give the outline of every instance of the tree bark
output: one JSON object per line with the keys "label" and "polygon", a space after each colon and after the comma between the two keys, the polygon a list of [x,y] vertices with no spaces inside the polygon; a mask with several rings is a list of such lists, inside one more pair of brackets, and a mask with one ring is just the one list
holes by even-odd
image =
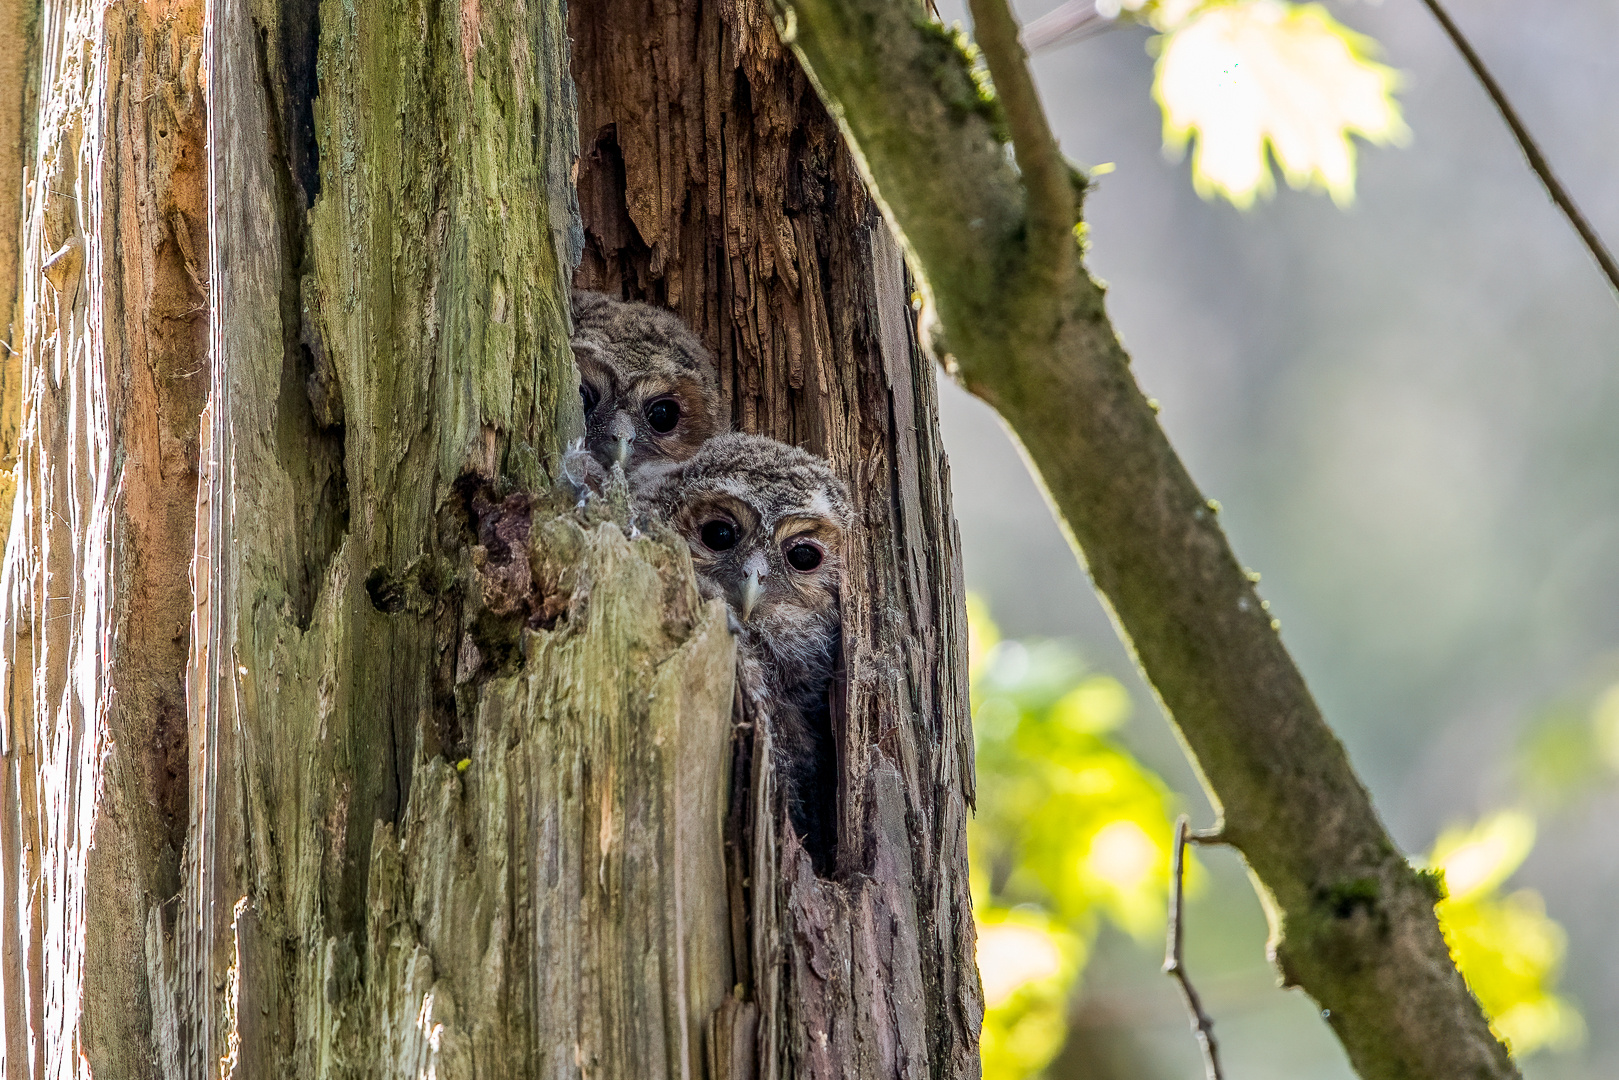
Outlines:
{"label": "tree bark", "polygon": [[42,96],[24,195],[18,282],[20,319],[12,336],[23,374],[16,502],[0,595],[5,714],[0,869],[6,901],[0,924],[0,972],[7,1076],[59,1075],[83,1061],[108,1074],[147,1075],[139,1005],[150,997],[142,948],[148,922],[177,891],[187,807],[184,672],[190,597],[186,573],[198,467],[198,414],[207,391],[203,107],[199,80],[201,5],[63,4],[41,9],[37,35]]}
{"label": "tree bark", "polygon": [[1060,158],[1029,73],[1006,0],[972,0],[975,33],[996,88],[992,96],[979,84],[961,42],[908,0],[776,0],[780,27],[836,113],[927,287],[936,345],[972,390],[999,410],[1026,447],[1104,597],[1191,752],[1221,817],[1220,837],[1242,852],[1272,923],[1271,949],[1284,984],[1300,986],[1319,1004],[1361,1076],[1373,1080],[1517,1077],[1518,1072],[1452,962],[1433,911],[1440,884],[1413,869],[1396,847],[1278,635],[1278,627],[1218,526],[1218,506],[1200,493],[1157,422],[1154,405],[1138,389],[1076,241],[1084,180]]}
{"label": "tree bark", "polygon": [[[39,56],[33,44],[37,11],[29,0],[0,0],[0,40],[11,44],[0,55],[0,208],[21,206],[24,177],[33,159],[34,114]],[[5,326],[0,341],[0,478],[0,534],[7,534],[16,490],[15,479],[19,444],[23,363],[15,345],[21,342],[21,297],[19,293],[22,215],[0,209],[0,322]]]}
{"label": "tree bark", "polygon": [[290,5],[222,3],[215,10],[210,125],[214,204],[214,372],[205,548],[209,598],[196,619],[197,803],[178,951],[176,1027],[198,1016],[196,1069],[224,1056],[249,1073],[269,1064],[297,1075],[383,1074],[685,1076],[700,1066],[702,1026],[730,985],[721,821],[732,654],[721,611],[699,605],[683,550],[665,537],[626,541],[620,523],[578,517],[550,494],[548,468],[579,423],[577,384],[567,343],[565,268],[576,234],[567,166],[576,137],[566,86],[560,6],[446,8],[409,1],[309,11]]}
{"label": "tree bark", "polygon": [[902,256],[866,191],[834,124],[756,1],[694,5],[665,0],[585,0],[570,5],[582,148],[579,190],[586,237],[580,284],[666,304],[684,316],[715,350],[734,427],[791,441],[828,457],[856,494],[861,520],[847,564],[842,611],[847,700],[840,716],[840,823],[834,879],[817,879],[802,850],[756,850],[750,880],[778,882],[779,896],[758,910],[751,991],[784,1002],[782,1046],[764,1029],[760,1076],[845,1077],[977,1076],[980,1004],[963,831],[973,789],[959,554],[936,415],[934,371],[916,343]]}
{"label": "tree bark", "polygon": [[[866,505],[845,606],[847,704],[837,877],[822,881],[782,832],[755,703],[733,699],[734,647],[721,606],[699,601],[684,543],[660,530],[641,536],[612,501],[581,507],[551,483],[557,456],[581,423],[567,324],[568,277],[584,246],[572,180],[579,132],[560,1],[501,7],[402,0],[216,0],[134,4],[47,0],[39,15],[39,103],[18,277],[21,465],[0,601],[4,772],[0,784],[0,1070],[8,1076],[597,1076],[975,1076],[978,1002],[963,834],[971,787],[959,573],[928,368],[912,338],[902,264],[818,104],[755,6],[687,21],[671,8],[644,41],[574,20],[579,38],[666,55],[741,97],[707,116],[753,126],[713,176],[761,199],[749,212],[700,218],[631,293],[685,286],[667,298],[719,347],[735,416],[832,456]],[[28,83],[0,67],[0,111],[27,108]],[[629,163],[619,190],[646,190],[661,162]],[[580,48],[579,79],[592,86],[615,60]],[[721,188],[680,182],[678,198],[721,199]]]}

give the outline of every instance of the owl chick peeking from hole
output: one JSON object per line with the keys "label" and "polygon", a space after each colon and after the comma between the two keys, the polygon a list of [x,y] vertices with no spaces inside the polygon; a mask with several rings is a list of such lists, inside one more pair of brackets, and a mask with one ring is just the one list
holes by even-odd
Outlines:
{"label": "owl chick peeking from hole", "polygon": [[761,435],[727,434],[711,439],[687,462],[643,470],[636,498],[687,540],[703,595],[723,597],[735,619],[739,641],[739,674],[744,690],[764,705],[771,724],[772,756],[792,824],[819,870],[828,868],[835,828],[837,766],[828,695],[840,649],[842,565],[852,512],[846,489],[823,458]]}
{"label": "owl chick peeking from hole", "polygon": [[772,760],[792,825],[819,871],[828,871],[835,834],[837,763],[828,696],[840,650],[842,564],[852,513],[847,490],[824,459],[767,437],[726,433],[713,357],[674,313],[577,289],[573,295],[574,349],[587,428],[581,444],[564,456],[563,469],[584,500],[606,492],[617,468],[636,515],[662,519],[688,542],[702,595],[725,600],[738,641],[738,675],[742,690],[760,705],[770,733]]}
{"label": "owl chick peeking from hole", "polygon": [[580,376],[580,393],[585,416],[583,448],[590,460],[574,453],[566,464],[577,486],[594,487],[617,464],[630,478],[644,465],[685,461],[709,439],[725,429],[713,358],[693,333],[671,312],[643,304],[618,301],[599,293],[576,289],[572,298],[574,328],[571,343]]}

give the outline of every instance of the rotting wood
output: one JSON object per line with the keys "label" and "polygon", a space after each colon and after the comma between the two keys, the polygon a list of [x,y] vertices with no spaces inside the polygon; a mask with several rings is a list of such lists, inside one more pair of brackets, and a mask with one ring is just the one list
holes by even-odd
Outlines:
{"label": "rotting wood", "polygon": [[548,495],[547,468],[579,421],[561,268],[575,244],[565,162],[575,138],[562,71],[560,8],[437,7],[407,2],[323,7],[316,25],[298,5],[220,3],[215,9],[211,134],[218,201],[212,235],[217,309],[206,549],[207,612],[199,606],[198,779],[184,948],[174,958],[181,1026],[198,1014],[190,1072],[227,1053],[243,1070],[271,1060],[299,1075],[343,1075],[359,1061],[381,1074],[688,1076],[701,1069],[702,1022],[730,986],[721,832],[733,645],[717,609],[699,607],[684,549],[668,537],[626,541],[620,523],[583,528]]}
{"label": "rotting wood", "polygon": [[[0,132],[28,116],[13,93],[16,70],[38,64],[43,88],[34,132],[7,145],[35,151],[23,193],[17,321],[0,391],[0,441],[17,460],[15,515],[0,590],[0,652],[5,680],[0,881],[9,900],[0,924],[0,1009],[7,1076],[65,1075],[83,1062],[102,1076],[149,1076],[153,1051],[144,1015],[150,992],[145,954],[149,918],[171,928],[187,810],[184,676],[191,597],[186,573],[198,470],[198,414],[207,391],[206,351],[204,102],[199,75],[202,3],[45,4],[38,12],[39,55],[23,50],[4,61]],[[11,409],[19,405],[23,440],[18,451]],[[19,17],[23,5],[6,5],[4,19]]]}
{"label": "rotting wood", "polygon": [[[771,822],[768,753],[746,758],[734,818],[726,815],[727,766],[755,748],[731,741],[733,646],[721,608],[699,604],[685,548],[554,492],[549,467],[580,420],[566,328],[566,274],[582,246],[570,172],[577,138],[560,3],[434,5],[422,0],[218,0],[202,55],[202,7],[46,1],[41,10],[43,99],[23,272],[27,445],[3,591],[6,674],[0,873],[14,902],[0,907],[0,983],[6,1075],[103,1076],[602,1075],[975,1075],[978,1009],[962,832],[971,794],[959,582],[929,371],[911,341],[902,264],[817,106],[753,7],[709,15],[697,68],[756,63],[756,131],[718,174],[737,194],[758,174],[793,210],[735,202],[726,267],[696,286],[727,305],[726,375],[738,417],[828,454],[865,496],[865,521],[845,609],[848,686],[841,873],[824,882]],[[765,124],[807,109],[783,143]]]}
{"label": "rotting wood", "polygon": [[[466,758],[457,764],[433,755],[418,765],[400,842],[392,825],[378,822],[368,894],[364,1024],[393,1034],[370,1050],[396,1069],[434,1068],[452,1075],[477,1056],[487,1075],[699,1076],[703,1018],[717,1006],[731,985],[723,869],[724,772],[714,767],[727,756],[734,649],[721,607],[698,600],[683,548],[667,538],[630,540],[611,522],[584,529],[572,516],[540,517],[530,546],[512,557],[535,566],[532,591],[565,601],[553,630],[523,631],[521,669],[479,682]],[[485,589],[505,590],[491,559],[475,577]]]}
{"label": "rotting wood", "polygon": [[[697,6],[661,0],[587,0],[569,5],[581,131],[580,201],[587,241],[577,283],[668,305],[684,316],[716,351],[734,426],[784,439],[829,457],[855,493],[862,514],[843,592],[846,700],[840,700],[841,827],[835,879],[816,879],[801,851],[780,845],[767,798],[755,789],[752,832],[736,828],[732,845],[750,849],[749,879],[781,884],[774,899],[755,889],[750,953],[759,1026],[759,1077],[977,1076],[980,1004],[963,833],[973,794],[959,554],[936,418],[934,371],[914,342],[903,262],[838,133],[800,69],[776,39],[766,5],[749,0]],[[730,1004],[715,1028],[752,1022]]]}
{"label": "rotting wood", "polygon": [[689,1077],[702,1072],[703,1024],[731,985],[721,833],[734,647],[719,609],[699,606],[685,549],[668,536],[625,540],[626,522],[581,521],[550,492],[547,469],[579,422],[562,269],[576,246],[567,162],[576,138],[562,64],[560,7],[509,9],[386,3],[323,7],[226,2],[215,7],[211,132],[217,201],[212,229],[216,322],[207,524],[199,527],[196,714],[198,776],[181,949],[161,964],[175,979],[173,1027],[191,1025],[189,1074],[224,1056],[240,1074],[268,1065],[300,1075],[392,1074]]}

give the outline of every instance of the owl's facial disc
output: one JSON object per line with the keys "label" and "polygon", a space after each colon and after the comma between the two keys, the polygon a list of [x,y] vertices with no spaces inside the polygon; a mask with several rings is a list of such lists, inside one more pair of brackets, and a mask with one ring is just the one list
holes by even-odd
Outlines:
{"label": "owl's facial disc", "polygon": [[688,461],[724,424],[724,406],[717,389],[715,358],[674,313],[641,304],[623,302],[599,293],[579,289],[572,294],[574,326],[569,338],[579,375],[579,391],[585,415],[585,446],[606,469],[622,465],[627,477],[651,465]]}

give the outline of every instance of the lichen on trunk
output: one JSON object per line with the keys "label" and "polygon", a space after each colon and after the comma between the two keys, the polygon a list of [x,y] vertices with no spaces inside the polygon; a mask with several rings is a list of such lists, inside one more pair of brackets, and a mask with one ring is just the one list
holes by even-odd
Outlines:
{"label": "lichen on trunk", "polygon": [[[797,118],[715,175],[758,178],[791,214],[762,207],[783,258],[752,243],[726,250],[729,268],[666,298],[718,344],[736,418],[829,455],[865,499],[845,609],[842,835],[836,879],[818,879],[775,815],[765,726],[733,692],[735,646],[722,606],[701,603],[684,543],[610,500],[581,505],[552,476],[581,418],[568,335],[568,278],[584,244],[572,183],[578,131],[560,0],[505,6],[414,0],[221,0],[203,5],[44,1],[39,26],[40,107],[26,202],[16,369],[0,373],[0,410],[21,383],[18,493],[0,603],[4,676],[0,939],[1,1048],[7,1076],[542,1075],[657,1077],[973,1074],[978,1001],[961,829],[971,793],[957,571],[928,371],[911,339],[902,265],[818,108],[753,7],[708,16],[684,63],[733,72],[739,42],[752,72],[727,116]],[[721,252],[671,248],[663,274]],[[21,97],[0,68],[0,108]]]}
{"label": "lichen on trunk", "polygon": [[193,1070],[226,1053],[246,1071],[269,1061],[302,1075],[345,1075],[354,1070],[515,1076],[578,1069],[636,1076],[686,1075],[697,1066],[702,1018],[730,985],[720,832],[732,651],[722,615],[699,605],[684,548],[667,536],[627,540],[628,521],[580,519],[548,474],[580,416],[566,323],[571,194],[558,167],[575,139],[562,70],[560,8],[444,8],[408,2],[302,8],[222,3],[215,11],[211,135],[216,186],[235,195],[217,204],[212,241],[217,274],[209,513],[199,565],[211,599],[197,619],[196,780],[185,944],[172,958],[181,1028],[195,1014]]}
{"label": "lichen on trunk", "polygon": [[[657,1077],[700,1075],[703,1024],[732,985],[723,860],[724,788],[735,650],[722,607],[698,599],[683,546],[666,535],[630,541],[613,522],[589,524],[541,509],[533,518],[532,541],[502,558],[483,545],[469,547],[479,591],[553,602],[552,629],[529,629],[526,609],[495,617],[519,620],[520,656],[509,657],[510,674],[477,665],[478,643],[463,641],[464,685],[476,685],[464,759],[424,756],[416,769],[402,826],[377,823],[367,897],[364,997],[348,1039],[375,1052],[369,1032],[398,1033],[386,1053],[395,1068],[433,1067],[450,1076],[479,1061],[479,1075],[591,1075]],[[534,571],[522,591],[512,590],[511,565]],[[527,533],[531,519],[524,505],[511,524]]]}

